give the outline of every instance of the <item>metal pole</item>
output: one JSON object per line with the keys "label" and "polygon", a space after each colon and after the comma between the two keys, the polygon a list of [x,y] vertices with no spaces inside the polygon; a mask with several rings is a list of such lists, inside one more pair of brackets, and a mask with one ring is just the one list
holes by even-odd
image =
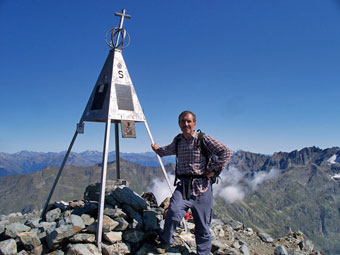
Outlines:
{"label": "metal pole", "polygon": [[64,167],[68,158],[74,143],[78,134],[77,129],[76,131],[71,142],[67,151],[67,153],[66,153],[60,168],[58,172],[55,180],[53,185],[46,202],[44,206],[44,208],[41,215],[41,218],[43,218],[45,217],[48,205],[53,194],[56,186],[60,177]]}
{"label": "metal pole", "polygon": [[117,180],[120,179],[120,158],[119,141],[119,121],[116,120],[115,123],[115,141],[116,157],[116,172]]}
{"label": "metal pole", "polygon": [[110,133],[111,119],[108,118],[106,123],[105,136],[103,154],[102,170],[101,177],[101,187],[99,203],[98,210],[98,219],[96,240],[98,249],[101,250],[102,233],[103,217],[105,198],[105,193],[106,177],[107,171],[108,153],[109,143]]}
{"label": "metal pole", "polygon": [[[159,155],[156,152],[156,155],[160,164],[162,170],[165,178],[169,187],[169,188],[171,192],[172,194],[173,192],[173,190],[171,185],[167,174],[165,168],[161,159]],[[145,119],[144,123],[150,138],[152,144],[154,144],[154,140],[152,136],[148,125]]]}

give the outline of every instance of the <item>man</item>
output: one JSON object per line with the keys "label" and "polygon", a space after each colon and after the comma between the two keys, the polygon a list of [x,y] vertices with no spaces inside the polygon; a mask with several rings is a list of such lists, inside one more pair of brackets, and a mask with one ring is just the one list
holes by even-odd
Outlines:
{"label": "man", "polygon": [[[179,116],[178,121],[182,134],[175,137],[171,144],[161,147],[155,143],[152,145],[152,149],[160,156],[177,155],[176,177],[179,181],[170,201],[170,205],[166,216],[164,229],[160,236],[162,243],[157,252],[165,252],[170,246],[174,242],[173,235],[178,224],[185,215],[188,208],[191,209],[195,225],[195,236],[198,255],[209,255],[211,248],[211,237],[209,225],[211,220],[213,204],[213,195],[211,178],[220,173],[227,165],[232,155],[232,151],[227,147],[208,135],[204,135],[200,141],[199,136],[199,132],[195,130],[196,124],[196,118],[195,114],[189,111],[184,111]],[[210,154],[215,155],[216,159],[211,162],[208,167],[207,157],[202,150],[202,145]]]}

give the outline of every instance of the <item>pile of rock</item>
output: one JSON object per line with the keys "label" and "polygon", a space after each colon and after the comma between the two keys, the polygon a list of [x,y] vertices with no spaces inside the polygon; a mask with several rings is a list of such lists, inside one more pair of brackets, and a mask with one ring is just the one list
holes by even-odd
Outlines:
{"label": "pile of rock", "polygon": [[[15,213],[5,216],[0,216],[0,255],[25,254],[33,254],[38,255],[43,254],[58,255],[67,254],[71,255],[122,254],[155,254],[158,234],[164,223],[163,217],[168,204],[166,201],[160,207],[151,201],[147,201],[127,187],[124,182],[108,181],[106,185],[105,206],[103,222],[103,240],[101,252],[95,245],[95,236],[97,225],[98,198],[100,188],[99,184],[91,185],[86,189],[83,200],[68,202],[57,202],[50,206],[45,218],[41,220],[38,213],[27,214]],[[313,244],[307,240],[302,239],[302,234],[292,234],[285,238],[275,240],[264,233],[254,233],[252,229],[244,227],[242,223],[233,221],[224,223],[219,220],[213,220],[211,226],[213,241],[212,254],[256,254],[261,255],[272,254],[281,255],[292,254],[299,255],[322,254],[313,250]],[[175,236],[175,244],[166,254],[195,254],[194,225],[191,221],[186,224],[187,232],[180,226]]]}

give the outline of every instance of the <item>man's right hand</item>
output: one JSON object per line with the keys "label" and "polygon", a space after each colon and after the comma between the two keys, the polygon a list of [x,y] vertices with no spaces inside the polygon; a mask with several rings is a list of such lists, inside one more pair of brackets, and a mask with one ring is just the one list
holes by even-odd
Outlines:
{"label": "man's right hand", "polygon": [[155,143],[151,145],[151,148],[155,151],[160,148],[158,144],[156,143]]}

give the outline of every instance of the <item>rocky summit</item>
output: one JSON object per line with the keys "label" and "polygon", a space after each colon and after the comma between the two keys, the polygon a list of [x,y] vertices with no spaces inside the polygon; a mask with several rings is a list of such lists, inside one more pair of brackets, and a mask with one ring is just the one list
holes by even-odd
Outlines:
{"label": "rocky summit", "polygon": [[[84,199],[67,202],[60,201],[49,205],[48,210],[44,219],[40,219],[38,212],[25,214],[15,213],[0,216],[0,255],[28,254],[41,255],[39,254],[60,255],[65,254],[69,255],[126,254],[148,255],[157,254],[156,249],[159,242],[159,232],[164,224],[164,218],[170,199],[166,199],[159,207],[150,192],[139,195],[128,187],[126,181],[106,181],[105,207],[103,221],[103,241],[101,251],[96,247],[95,236],[97,225],[98,197],[99,197],[100,184],[94,184],[87,187],[84,193]],[[284,237],[276,239],[263,232],[257,232],[238,221],[232,220],[225,223],[218,219],[213,219],[211,225],[211,231],[213,238],[213,243],[211,254],[250,255],[312,255],[323,254],[319,251],[315,251],[313,243],[305,238],[304,233],[291,231]],[[194,224],[190,218],[187,222],[178,227],[175,237],[175,242],[166,254],[195,254]]]}

